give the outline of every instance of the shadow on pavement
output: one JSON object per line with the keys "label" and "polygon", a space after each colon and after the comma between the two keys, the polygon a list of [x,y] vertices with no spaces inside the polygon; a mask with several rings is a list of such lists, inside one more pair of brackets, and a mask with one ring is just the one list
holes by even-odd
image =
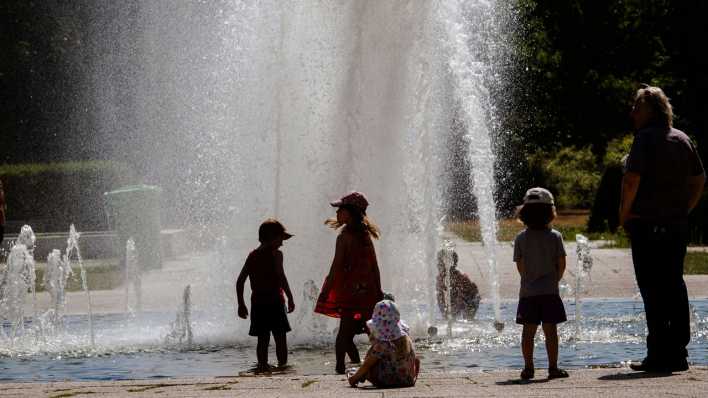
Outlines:
{"label": "shadow on pavement", "polygon": [[605,375],[598,378],[598,380],[609,381],[616,381],[629,380],[651,378],[656,378],[669,377],[674,375],[671,373],[645,372],[636,372],[634,373],[618,373],[609,375]]}
{"label": "shadow on pavement", "polygon": [[495,384],[500,386],[517,385],[524,385],[528,384],[545,383],[551,380],[547,379],[534,379],[530,380],[516,379],[508,379],[510,380],[496,382]]}

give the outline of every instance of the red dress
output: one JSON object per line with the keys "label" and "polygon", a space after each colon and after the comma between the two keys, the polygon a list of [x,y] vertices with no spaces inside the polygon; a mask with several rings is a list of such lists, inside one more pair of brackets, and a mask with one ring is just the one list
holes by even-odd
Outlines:
{"label": "red dress", "polygon": [[336,318],[349,317],[364,321],[370,319],[375,305],[379,301],[383,299],[383,294],[381,290],[380,275],[374,246],[371,238],[367,232],[355,230],[345,226],[337,238],[335,256],[329,273],[324,282],[323,287],[314,311],[324,315]]}

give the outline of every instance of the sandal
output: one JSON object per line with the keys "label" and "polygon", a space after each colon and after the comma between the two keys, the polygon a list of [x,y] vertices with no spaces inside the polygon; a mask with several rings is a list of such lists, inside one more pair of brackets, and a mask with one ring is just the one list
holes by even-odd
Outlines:
{"label": "sandal", "polygon": [[564,378],[568,378],[570,376],[569,375],[565,370],[557,368],[549,368],[548,371],[548,379]]}
{"label": "sandal", "polygon": [[534,378],[534,369],[532,368],[524,368],[521,373],[519,377],[523,380],[529,380],[533,378]]}

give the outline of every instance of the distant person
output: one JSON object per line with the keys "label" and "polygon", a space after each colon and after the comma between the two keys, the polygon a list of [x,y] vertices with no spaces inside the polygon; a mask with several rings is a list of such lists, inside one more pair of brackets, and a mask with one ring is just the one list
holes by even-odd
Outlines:
{"label": "distant person", "polygon": [[686,347],[690,340],[690,317],[687,291],[683,277],[684,260],[688,239],[688,214],[696,207],[702,194],[706,178],[704,168],[695,148],[686,134],[672,127],[672,108],[668,98],[660,88],[644,85],[636,94],[633,108],[630,114],[636,133],[626,165],[626,173],[623,179],[620,212],[620,222],[629,234],[636,279],[644,303],[648,333],[646,338],[647,354],[642,363],[631,363],[631,368],[638,371],[657,372],[686,371],[688,367]]}
{"label": "distant person", "polygon": [[450,275],[449,280],[451,294],[450,301],[450,308],[448,312],[447,293],[448,295],[447,267],[444,260],[445,252],[441,249],[438,253],[438,273],[436,286],[438,306],[442,314],[446,319],[450,316],[454,319],[461,318],[467,320],[471,320],[475,317],[481,299],[477,285],[470,279],[468,275],[461,272],[457,269],[458,261],[458,254],[452,250],[452,263],[449,270]]}
{"label": "distant person", "polygon": [[3,245],[5,226],[6,220],[6,205],[5,196],[2,183],[0,179],[0,250]]}
{"label": "distant person", "polygon": [[367,353],[363,364],[348,380],[352,388],[367,380],[377,387],[381,388],[404,387],[411,387],[415,385],[420,368],[420,362],[416,355],[413,341],[408,334],[409,329],[407,325],[400,320],[400,313],[395,302],[388,300],[382,300],[376,304],[372,319],[367,322],[370,333],[371,346]]}
{"label": "distant person", "polygon": [[374,307],[383,297],[378,264],[372,239],[379,239],[379,229],[366,215],[368,201],[362,193],[353,192],[330,204],[337,208],[336,219],[329,219],[325,223],[332,228],[341,230],[337,238],[334,258],[329,272],[325,280],[315,309],[316,313],[341,319],[336,340],[335,350],[336,360],[335,371],[339,374],[345,374],[345,354],[349,356],[352,363],[360,363],[359,351],[353,341],[355,335],[366,333],[365,322],[371,318]]}
{"label": "distant person", "polygon": [[251,291],[251,307],[250,316],[251,322],[249,335],[258,338],[257,348],[258,372],[266,372],[270,370],[268,362],[268,350],[271,333],[275,341],[278,366],[281,367],[287,364],[288,356],[286,333],[291,331],[286,313],[285,300],[287,296],[287,312],[292,313],[295,307],[293,297],[283,267],[283,254],[279,249],[282,245],[284,240],[290,239],[293,235],[289,234],[281,223],[274,219],[268,219],[262,223],[259,229],[259,236],[260,246],[249,254],[237,279],[236,285],[238,305],[238,316],[245,319],[249,316],[249,312],[244,301],[243,293],[246,279],[250,279]]}
{"label": "distant person", "polygon": [[563,276],[566,266],[566,254],[561,233],[549,226],[556,216],[553,195],[545,188],[531,188],[526,193],[523,204],[518,211],[518,216],[527,228],[516,236],[514,243],[514,260],[521,278],[520,295],[515,323],[523,324],[522,339],[522,352],[525,365],[520,377],[525,380],[533,378],[535,371],[533,357],[535,335],[539,324],[542,324],[548,358],[548,379],[568,377],[568,373],[557,366],[558,356],[558,343],[557,324],[567,321],[564,306],[559,293],[559,282]]}

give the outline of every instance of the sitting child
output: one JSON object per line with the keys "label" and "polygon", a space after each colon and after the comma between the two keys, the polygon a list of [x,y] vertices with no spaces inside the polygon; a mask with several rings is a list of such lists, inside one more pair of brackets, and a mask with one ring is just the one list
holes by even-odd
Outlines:
{"label": "sitting child", "polygon": [[358,383],[368,380],[376,387],[382,388],[393,387],[410,387],[415,385],[420,366],[420,362],[415,353],[413,342],[408,333],[409,327],[400,320],[400,314],[396,304],[389,300],[382,300],[376,304],[371,320],[366,323],[370,331],[371,348],[367,352],[363,365],[349,378],[349,382],[352,387],[356,387]]}
{"label": "sitting child", "polygon": [[468,276],[457,269],[458,260],[458,256],[456,252],[452,251],[452,264],[449,269],[450,275],[451,299],[450,303],[451,307],[448,312],[447,296],[447,271],[445,261],[445,252],[441,249],[438,253],[438,275],[436,284],[438,305],[443,316],[446,320],[450,316],[454,319],[462,318],[466,320],[470,320],[474,319],[480,303],[480,296],[478,287]]}

